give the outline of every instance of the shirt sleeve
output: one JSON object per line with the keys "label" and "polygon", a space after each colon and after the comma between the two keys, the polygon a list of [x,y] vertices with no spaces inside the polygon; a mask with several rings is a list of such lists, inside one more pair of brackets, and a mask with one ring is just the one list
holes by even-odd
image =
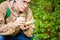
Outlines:
{"label": "shirt sleeve", "polygon": [[29,7],[27,12],[27,14],[28,12],[27,17],[26,21],[27,20],[26,22],[26,26],[29,28],[27,30],[23,31],[26,36],[28,37],[32,37],[35,25],[34,24],[34,20],[32,15],[32,11],[30,9]]}
{"label": "shirt sleeve", "polygon": [[1,27],[0,28],[0,34],[3,35],[11,35],[15,32],[17,31],[15,30],[19,30],[17,28],[21,29],[20,28],[20,27],[24,27],[25,19],[25,14],[23,13],[21,14],[20,15],[14,22],[10,22],[6,24]]}

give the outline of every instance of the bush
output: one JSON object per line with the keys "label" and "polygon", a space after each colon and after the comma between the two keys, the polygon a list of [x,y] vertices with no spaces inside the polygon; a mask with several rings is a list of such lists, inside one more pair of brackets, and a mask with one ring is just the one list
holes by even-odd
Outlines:
{"label": "bush", "polygon": [[34,34],[35,36],[33,40],[41,40],[39,39],[44,40],[60,40],[60,7],[59,0],[32,0],[30,6],[32,10],[34,18],[35,25],[35,29]]}

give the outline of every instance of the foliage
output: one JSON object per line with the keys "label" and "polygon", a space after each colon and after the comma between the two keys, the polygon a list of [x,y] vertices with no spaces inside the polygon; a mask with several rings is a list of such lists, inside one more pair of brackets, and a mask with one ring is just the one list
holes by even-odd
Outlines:
{"label": "foliage", "polygon": [[0,0],[0,3],[4,1],[6,0]]}
{"label": "foliage", "polygon": [[[35,25],[35,29],[34,34],[35,36],[33,40],[60,40],[60,5],[59,0],[32,0],[30,6],[32,10],[34,18]],[[53,7],[53,8],[52,9],[52,7]]]}

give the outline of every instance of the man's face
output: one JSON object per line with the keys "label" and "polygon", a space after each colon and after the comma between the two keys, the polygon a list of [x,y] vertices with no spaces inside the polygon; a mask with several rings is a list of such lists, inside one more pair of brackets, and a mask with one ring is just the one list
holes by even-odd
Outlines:
{"label": "man's face", "polygon": [[29,5],[30,1],[31,0],[15,0],[13,6],[14,11],[20,11],[18,12],[22,11],[20,12],[25,12]]}

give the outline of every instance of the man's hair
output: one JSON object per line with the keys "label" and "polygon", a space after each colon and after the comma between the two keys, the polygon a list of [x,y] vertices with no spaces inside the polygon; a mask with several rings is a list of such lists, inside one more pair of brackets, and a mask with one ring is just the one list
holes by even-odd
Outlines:
{"label": "man's hair", "polygon": [[12,1],[14,0],[10,0],[8,1]]}
{"label": "man's hair", "polygon": [[11,1],[13,0],[8,0]]}
{"label": "man's hair", "polygon": [[9,0],[9,2],[12,1],[16,2],[14,1],[16,0]]}

